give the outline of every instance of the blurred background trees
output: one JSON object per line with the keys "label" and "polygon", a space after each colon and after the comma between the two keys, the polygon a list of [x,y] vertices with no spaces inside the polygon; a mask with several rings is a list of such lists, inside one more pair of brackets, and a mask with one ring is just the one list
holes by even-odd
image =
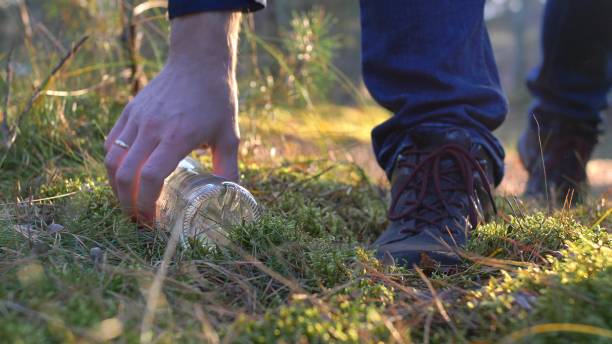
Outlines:
{"label": "blurred background trees", "polygon": [[[292,1],[270,0],[268,8],[257,13],[247,21],[245,26],[256,34],[258,42],[254,44],[250,38],[243,46],[243,66],[255,61],[258,68],[271,73],[287,74],[279,65],[268,49],[274,48],[291,62],[287,67],[296,67],[295,76],[308,75],[303,81],[315,82],[313,89],[332,97],[333,101],[350,102],[354,97],[325,85],[324,76],[317,73],[327,72],[323,65],[333,64],[356,85],[361,88],[360,62],[359,5],[357,0],[339,0],[331,2],[320,0],[306,0]],[[77,33],[82,33],[84,29],[102,36],[123,20],[118,16],[127,16],[131,12],[125,9],[144,2],[133,0],[98,1],[94,0],[56,0],[51,2],[43,0],[0,0],[0,50],[5,53],[14,42],[21,44],[26,36],[34,34],[42,35],[65,45],[74,40]],[[508,92],[513,93],[523,88],[523,80],[530,67],[538,61],[539,50],[538,45],[539,28],[543,1],[511,0],[493,0],[488,2],[485,14],[488,22],[505,88]],[[255,60],[252,55],[252,49],[257,51]],[[165,37],[161,36],[157,40],[163,42]],[[154,25],[160,25],[160,21],[156,21]]]}
{"label": "blurred background trees", "polygon": [[[274,116],[275,107],[307,107],[317,104],[330,102],[347,105],[359,105],[370,102],[361,78],[359,4],[357,0],[298,0],[294,1],[270,0],[268,8],[244,20],[243,37],[241,42],[240,75],[241,99],[244,112],[252,116]],[[91,61],[87,77],[100,79],[113,77],[125,79],[132,84],[131,90],[135,91],[150,79],[161,67],[165,59],[168,27],[164,9],[156,7],[165,1],[115,0],[0,0],[0,61],[4,61],[12,45],[21,56],[13,61],[15,74],[32,74],[37,81],[41,78],[40,65],[52,65],[54,60],[84,33],[92,36],[88,44],[94,46],[87,54]],[[539,36],[542,12],[545,0],[489,0],[485,13],[503,85],[511,104],[511,111],[507,123],[497,132],[504,142],[512,144],[523,125],[530,99],[523,80],[540,59]],[[81,82],[74,80],[64,80],[67,85],[77,86]],[[137,5],[143,11],[133,18],[133,10]],[[37,43],[32,43],[32,36],[38,36]],[[611,148],[602,148],[607,153]]]}

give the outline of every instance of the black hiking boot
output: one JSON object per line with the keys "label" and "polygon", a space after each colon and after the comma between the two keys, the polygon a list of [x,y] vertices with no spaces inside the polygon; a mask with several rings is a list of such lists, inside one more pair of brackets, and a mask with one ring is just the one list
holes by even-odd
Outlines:
{"label": "black hiking boot", "polygon": [[586,166],[597,143],[598,131],[591,126],[573,122],[562,122],[558,121],[544,124],[538,133],[537,125],[531,120],[528,128],[524,131],[518,142],[518,150],[522,164],[528,172],[529,177],[524,196],[540,199],[545,199],[562,204],[582,201],[588,192],[588,184]]}
{"label": "black hiking boot", "polygon": [[447,129],[435,128],[415,131],[410,134],[413,144],[398,157],[392,177],[391,194],[392,198],[388,216],[390,220],[390,224],[384,233],[373,243],[377,251],[377,257],[387,264],[391,263],[411,267],[415,264],[422,266],[434,262],[442,266],[457,266],[462,260],[456,253],[456,247],[465,247],[471,229],[483,222],[496,212],[492,192],[492,168],[490,158],[481,145],[474,143],[469,134],[463,129],[451,128]]}

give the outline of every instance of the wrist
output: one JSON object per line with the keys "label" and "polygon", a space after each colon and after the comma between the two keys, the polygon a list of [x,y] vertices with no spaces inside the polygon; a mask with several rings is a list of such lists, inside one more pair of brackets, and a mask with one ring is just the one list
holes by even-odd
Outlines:
{"label": "wrist", "polygon": [[201,69],[208,69],[208,65],[214,70],[222,70],[233,73],[235,68],[240,14],[225,12],[207,12],[176,18],[171,21],[170,52],[169,50],[168,64],[188,66],[196,66]]}

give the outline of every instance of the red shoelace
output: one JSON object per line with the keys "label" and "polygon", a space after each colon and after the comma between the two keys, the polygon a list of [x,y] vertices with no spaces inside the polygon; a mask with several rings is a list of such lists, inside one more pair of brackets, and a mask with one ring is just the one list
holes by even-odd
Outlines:
{"label": "red shoelace", "polygon": [[[403,230],[409,232],[420,232],[424,227],[433,226],[443,230],[439,223],[451,215],[451,205],[463,207],[461,200],[455,200],[455,204],[448,200],[448,193],[457,192],[466,192],[469,198],[468,220],[474,228],[478,223],[478,210],[473,198],[475,194],[475,174],[480,177],[481,181],[494,209],[495,207],[490,184],[485,171],[478,161],[469,150],[459,144],[446,144],[432,151],[407,150],[404,154],[425,157],[416,163],[408,161],[399,161],[397,168],[407,167],[412,169],[411,175],[400,181],[397,192],[392,199],[388,217],[392,221],[403,219],[415,219],[415,227]],[[407,201],[405,210],[398,213],[394,212],[403,193],[409,190],[414,190],[417,194],[416,199]],[[428,195],[428,183],[432,183],[437,197],[431,202],[425,202]],[[445,159],[452,159],[455,163],[453,167],[447,168],[442,168],[441,163]],[[456,179],[458,172],[461,176],[461,180]]]}

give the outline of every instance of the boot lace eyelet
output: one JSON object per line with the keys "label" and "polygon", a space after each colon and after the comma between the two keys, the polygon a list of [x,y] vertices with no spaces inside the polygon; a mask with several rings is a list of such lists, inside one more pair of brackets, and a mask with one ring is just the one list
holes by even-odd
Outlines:
{"label": "boot lace eyelet", "polygon": [[[450,208],[455,207],[455,211],[459,210],[463,216],[467,215],[468,222],[473,228],[478,224],[479,218],[474,200],[477,186],[483,187],[493,206],[494,204],[491,187],[486,172],[483,168],[481,161],[475,158],[469,150],[458,144],[451,143],[439,147],[432,151],[409,150],[403,153],[404,156],[413,155],[418,156],[417,163],[405,161],[398,162],[398,168],[410,168],[411,172],[405,179],[401,180],[396,193],[391,202],[388,217],[391,221],[399,221],[403,223],[409,220],[415,220],[414,227],[402,231],[416,234],[429,227],[434,227],[444,233],[444,222],[452,212]],[[452,195],[458,192],[465,192],[470,199],[466,209],[466,202],[458,201],[452,202]],[[405,192],[415,192],[416,200],[410,198],[409,204],[403,204],[401,196]],[[452,168],[448,165],[447,161],[453,161]],[[406,210],[396,211],[405,206]],[[474,182],[479,179],[479,185]],[[433,193],[429,191],[433,189]]]}

